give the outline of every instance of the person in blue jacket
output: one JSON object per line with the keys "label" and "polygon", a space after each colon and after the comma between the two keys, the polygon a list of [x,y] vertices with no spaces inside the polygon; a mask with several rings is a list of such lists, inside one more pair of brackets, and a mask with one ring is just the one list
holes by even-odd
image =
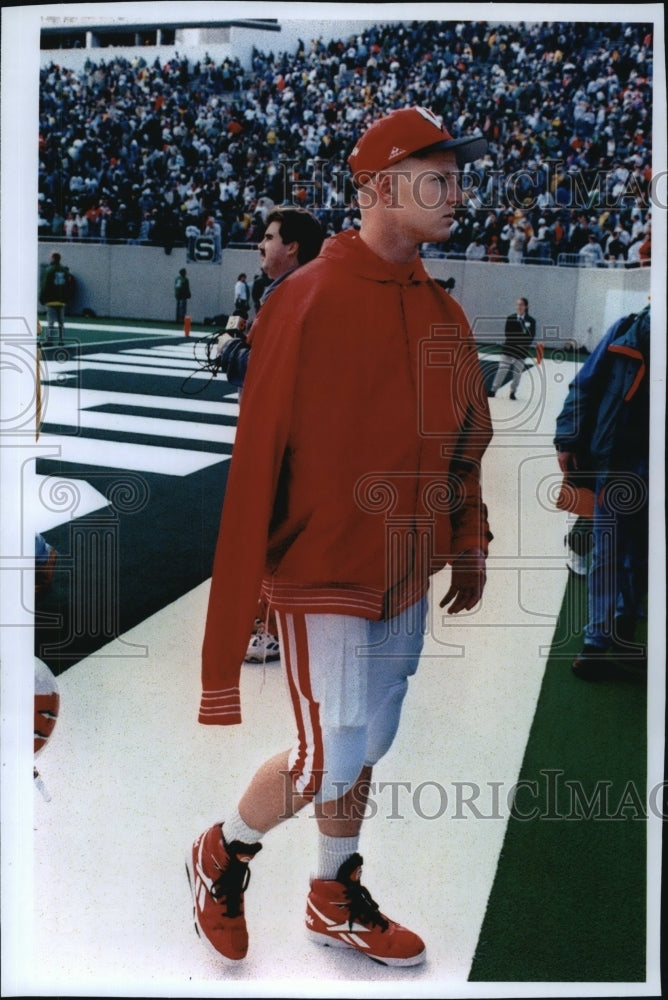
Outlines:
{"label": "person in blue jacket", "polygon": [[634,641],[638,622],[644,615],[647,592],[648,538],[650,305],[643,310],[618,319],[609,329],[570,384],[568,394],[556,423],[555,444],[562,473],[592,474],[594,486],[593,546],[588,575],[588,614],[582,649],[571,664],[575,676],[593,681],[610,675],[610,661],[605,655],[611,650],[629,659],[645,659],[645,648]]}

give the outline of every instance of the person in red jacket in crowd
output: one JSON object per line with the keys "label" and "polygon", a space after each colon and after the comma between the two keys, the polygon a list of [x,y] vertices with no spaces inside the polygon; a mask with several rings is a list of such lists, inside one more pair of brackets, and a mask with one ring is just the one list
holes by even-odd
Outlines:
{"label": "person in red jacket in crowd", "polygon": [[306,901],[306,932],[318,943],[359,950],[379,963],[401,967],[424,962],[426,950],[422,937],[383,914],[361,881],[360,831],[373,768],[393,744],[410,678],[416,673],[429,620],[428,593],[432,576],[450,566],[449,586],[439,605],[451,614],[473,609],[482,597],[490,532],[481,492],[480,463],[492,435],[487,398],[470,325],[460,305],[428,275],[418,253],[422,242],[446,242],[460,201],[459,169],[484,154],[487,142],[472,135],[454,139],[430,110],[413,106],[390,113],[364,130],[348,159],[357,190],[362,225],[326,239],[319,257],[290,274],[263,305],[256,320],[216,551],[202,651],[200,723],[226,725],[241,723],[240,670],[260,591],[275,614],[296,726],[295,742],[259,767],[237,804],[195,840],[187,855],[197,934],[228,963],[245,958],[248,947],[244,894],[252,861],[270,830],[312,802],[318,828],[318,862]]}

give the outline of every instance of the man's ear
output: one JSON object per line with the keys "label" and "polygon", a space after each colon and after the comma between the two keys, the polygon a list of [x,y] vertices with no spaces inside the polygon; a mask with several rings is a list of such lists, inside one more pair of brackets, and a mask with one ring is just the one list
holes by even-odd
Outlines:
{"label": "man's ear", "polygon": [[395,198],[395,186],[396,182],[392,173],[388,172],[379,172],[375,178],[375,184],[377,195],[380,201],[387,205],[391,204]]}
{"label": "man's ear", "polygon": [[287,252],[294,257],[295,261],[298,259],[299,249],[299,245],[298,241],[292,241],[286,244],[285,244]]}
{"label": "man's ear", "polygon": [[406,178],[410,180],[410,171],[396,168],[392,170],[380,171],[375,176],[375,196],[378,201],[391,208],[402,208],[402,202],[400,191],[401,178]]}
{"label": "man's ear", "polygon": [[379,172],[375,174],[366,176],[363,181],[357,183],[357,204],[361,211],[374,207],[380,202],[387,204],[391,203],[393,190],[392,175],[388,172]]}

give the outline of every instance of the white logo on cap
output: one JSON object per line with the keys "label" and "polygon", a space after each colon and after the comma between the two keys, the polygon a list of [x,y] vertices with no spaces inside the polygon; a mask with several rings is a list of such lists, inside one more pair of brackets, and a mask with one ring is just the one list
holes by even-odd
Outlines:
{"label": "white logo on cap", "polygon": [[442,129],[442,120],[431,111],[423,107],[418,106],[416,109],[420,115],[441,131]]}
{"label": "white logo on cap", "polygon": [[406,151],[404,148],[393,146],[388,155],[388,159],[392,159],[396,157],[405,155]]}

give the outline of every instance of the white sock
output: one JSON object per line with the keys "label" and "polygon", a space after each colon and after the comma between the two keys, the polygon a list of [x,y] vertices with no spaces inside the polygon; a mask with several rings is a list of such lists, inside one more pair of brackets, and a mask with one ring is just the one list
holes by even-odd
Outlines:
{"label": "white sock", "polygon": [[263,835],[261,832],[250,827],[246,824],[240,816],[239,812],[235,811],[222,825],[224,839],[226,844],[229,844],[235,840],[247,845],[251,845],[260,841]]}
{"label": "white sock", "polygon": [[357,851],[359,843],[359,836],[347,837],[331,837],[318,832],[318,857],[316,878],[330,880],[335,879],[341,864]]}

